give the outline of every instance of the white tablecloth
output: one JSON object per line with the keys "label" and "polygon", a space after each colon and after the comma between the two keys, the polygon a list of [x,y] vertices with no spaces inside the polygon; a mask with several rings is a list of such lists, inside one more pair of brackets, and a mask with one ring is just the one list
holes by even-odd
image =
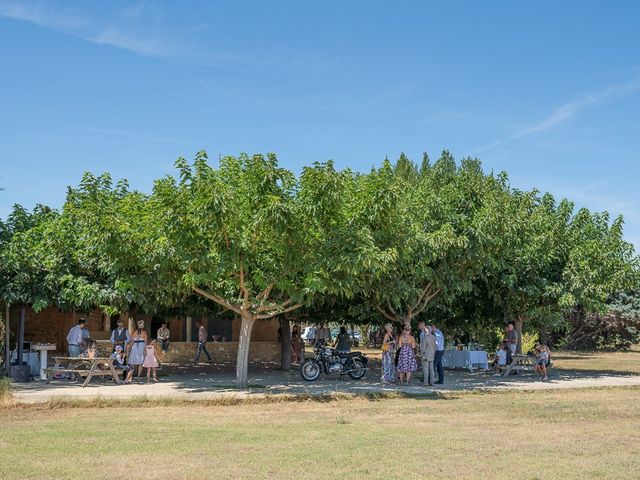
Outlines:
{"label": "white tablecloth", "polygon": [[[23,362],[25,362],[30,366],[31,376],[36,376],[40,374],[40,362],[38,352],[26,351],[23,354]],[[13,350],[11,357],[11,361],[16,363],[17,359],[17,350]]]}
{"label": "white tablecloth", "polygon": [[457,367],[466,368],[473,371],[474,366],[481,368],[488,369],[488,356],[486,351],[467,351],[445,350],[443,357],[443,366],[446,367],[453,368]]}

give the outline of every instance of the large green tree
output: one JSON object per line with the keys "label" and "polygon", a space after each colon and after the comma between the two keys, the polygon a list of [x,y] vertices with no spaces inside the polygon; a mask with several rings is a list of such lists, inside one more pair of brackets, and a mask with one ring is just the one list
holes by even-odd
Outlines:
{"label": "large green tree", "polygon": [[178,160],[179,180],[170,177],[157,181],[150,202],[153,229],[150,233],[151,263],[155,274],[179,291],[188,289],[237,314],[241,319],[237,366],[237,384],[241,389],[248,386],[248,361],[251,332],[256,321],[268,319],[301,308],[311,290],[305,284],[306,275],[313,263],[305,247],[305,223],[298,213],[296,202],[296,179],[292,173],[278,166],[275,156],[245,156],[221,158],[218,168],[209,165],[205,152],[200,152],[192,165],[182,159]]}
{"label": "large green tree", "polygon": [[484,264],[492,262],[494,253],[491,243],[496,216],[495,197],[504,194],[503,178],[484,174],[478,160],[464,159],[459,166],[446,150],[432,166],[426,157],[420,169],[403,156],[394,167],[388,162],[362,179],[362,188],[359,221],[367,225],[379,249],[393,251],[393,261],[379,278],[371,278],[366,293],[375,307],[387,319],[400,323],[410,323],[413,318],[423,312],[435,298],[443,302],[452,302],[463,293],[471,290],[473,279],[482,273]]}

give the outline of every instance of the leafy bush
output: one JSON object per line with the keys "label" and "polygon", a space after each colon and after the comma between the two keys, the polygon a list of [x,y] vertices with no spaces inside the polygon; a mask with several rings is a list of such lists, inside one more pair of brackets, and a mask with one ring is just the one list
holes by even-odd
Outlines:
{"label": "leafy bush", "polygon": [[525,353],[532,351],[539,340],[539,335],[536,333],[529,333],[523,332],[522,337],[522,352]]}

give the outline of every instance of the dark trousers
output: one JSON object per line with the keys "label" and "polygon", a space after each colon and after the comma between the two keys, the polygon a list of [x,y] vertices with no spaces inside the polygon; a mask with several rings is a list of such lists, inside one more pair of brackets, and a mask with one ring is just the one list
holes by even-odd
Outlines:
{"label": "dark trousers", "polygon": [[169,346],[169,340],[162,340],[161,345],[162,351],[165,352],[168,350]]}
{"label": "dark trousers", "polygon": [[201,353],[204,352],[207,357],[209,362],[212,362],[212,359],[209,353],[206,348],[206,343],[203,342],[199,342],[198,345],[197,354],[196,352],[195,362],[198,362],[200,358]]}
{"label": "dark trousers", "polygon": [[434,364],[438,379],[436,383],[440,384],[444,383],[444,369],[442,359],[444,354],[444,350],[436,350],[435,355]]}

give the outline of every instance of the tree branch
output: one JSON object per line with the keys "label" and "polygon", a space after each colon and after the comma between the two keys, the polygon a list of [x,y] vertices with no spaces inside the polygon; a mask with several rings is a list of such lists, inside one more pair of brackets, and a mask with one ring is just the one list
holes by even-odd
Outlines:
{"label": "tree branch", "polygon": [[229,310],[236,312],[234,313],[242,314],[242,310],[240,307],[229,302],[223,298],[215,294],[213,294],[193,285],[192,288],[198,294],[215,302]]}
{"label": "tree branch", "polygon": [[379,306],[376,306],[376,307],[381,314],[386,318],[394,322],[397,322],[397,318],[388,313],[387,311]]}
{"label": "tree branch", "polygon": [[386,301],[388,302],[386,302],[389,309],[389,310],[394,317],[397,317],[397,313],[396,312],[393,308],[389,300]]}
{"label": "tree branch", "polygon": [[418,298],[418,299],[414,306],[413,305],[413,310],[415,310],[422,304],[423,300],[427,294],[433,284],[433,281],[430,281],[427,285],[423,290]]}
{"label": "tree branch", "polygon": [[243,310],[247,310],[249,306],[249,292],[245,285],[245,280],[244,267],[242,257],[240,260],[240,269],[239,273],[240,279],[240,290],[242,294],[243,298]]}
{"label": "tree branch", "polygon": [[274,283],[272,283],[269,285],[262,291],[256,296],[256,300],[261,300],[261,299],[265,301],[267,300],[270,294],[273,287],[274,287]]}
{"label": "tree branch", "polygon": [[290,299],[278,305],[266,305],[258,307],[255,309],[256,313],[264,312],[267,311],[275,309],[283,309],[293,302],[292,301],[291,299]]}
{"label": "tree branch", "polygon": [[259,314],[254,317],[259,320],[264,319],[268,319],[281,314],[287,313],[302,307],[303,305],[302,303],[298,303],[288,307],[283,310],[281,310],[268,314]]}
{"label": "tree branch", "polygon": [[431,294],[427,296],[424,300],[422,304],[414,313],[414,315],[417,315],[423,311],[434,297],[438,295],[441,291],[440,287]]}

